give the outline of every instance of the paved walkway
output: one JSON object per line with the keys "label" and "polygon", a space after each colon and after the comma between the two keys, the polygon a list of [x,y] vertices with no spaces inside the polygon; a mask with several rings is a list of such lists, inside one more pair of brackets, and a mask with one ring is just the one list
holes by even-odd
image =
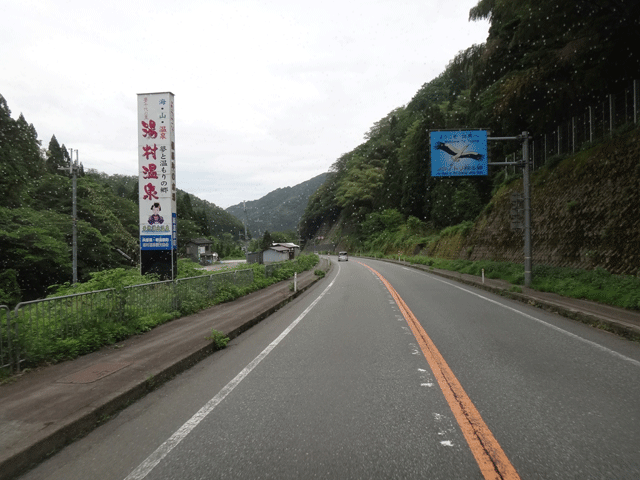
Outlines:
{"label": "paved walkway", "polygon": [[[298,276],[299,291],[295,294],[289,291],[290,279],[229,303],[214,306],[197,314],[171,321],[148,332],[74,360],[38,369],[22,376],[12,383],[0,387],[0,479],[7,480],[14,478],[60,448],[92,430],[111,416],[173,377],[212,353],[211,341],[205,339],[213,328],[234,338],[277,310],[318,280],[312,270]],[[583,321],[602,326],[625,335],[640,338],[640,313],[523,288],[523,293],[508,292],[511,285],[506,282],[481,278],[402,262],[394,262],[413,268],[418,268],[447,278],[479,287]],[[323,258],[322,268],[328,271],[329,263]]]}

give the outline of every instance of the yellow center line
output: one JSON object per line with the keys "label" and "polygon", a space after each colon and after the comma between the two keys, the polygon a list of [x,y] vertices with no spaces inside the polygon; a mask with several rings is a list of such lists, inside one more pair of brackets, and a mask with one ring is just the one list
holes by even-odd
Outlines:
{"label": "yellow center line", "polygon": [[432,370],[474,456],[485,479],[503,479],[514,480],[521,479],[502,449],[450,368],[415,316],[390,283],[378,271],[358,261],[379,277],[393,297],[407,322]]}

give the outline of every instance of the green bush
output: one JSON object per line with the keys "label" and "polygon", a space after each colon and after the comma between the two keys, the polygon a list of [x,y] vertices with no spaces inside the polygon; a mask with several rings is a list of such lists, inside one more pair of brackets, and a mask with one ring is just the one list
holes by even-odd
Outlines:
{"label": "green bush", "polygon": [[[604,269],[586,270],[538,265],[534,265],[532,273],[532,288],[569,297],[590,300],[627,309],[640,310],[640,277],[613,275]],[[458,259],[451,260],[421,256],[413,256],[402,258],[412,263],[430,266],[439,269],[459,272],[481,277],[483,268],[486,278],[504,280],[514,285],[524,285],[524,272],[523,265],[518,263],[500,262],[486,260],[476,261]],[[397,259],[397,256],[390,255],[386,258]]]}
{"label": "green bush", "polygon": [[230,340],[227,336],[220,332],[212,328],[211,335],[207,339],[212,341],[215,350],[225,349],[227,345]]}
{"label": "green bush", "polygon": [[[237,270],[253,269],[253,284],[238,286],[228,282],[216,285],[212,296],[204,284],[191,283],[183,289],[182,283],[162,283],[151,286],[149,292],[153,292],[158,312],[149,313],[148,298],[123,287],[146,283],[157,278],[140,276],[136,269],[116,269],[93,274],[90,280],[82,284],[58,286],[57,292],[63,295],[116,288],[101,294],[100,304],[89,306],[94,310],[82,310],[83,300],[73,300],[74,309],[72,313],[62,302],[50,313],[42,330],[21,337],[20,348],[26,360],[24,367],[33,366],[43,362],[56,362],[77,357],[122,340],[130,336],[146,332],[159,325],[178,317],[191,314],[213,305],[232,300],[280,281],[290,278],[296,273],[312,269],[319,261],[318,255],[302,255],[295,260],[282,263],[273,277],[266,278],[264,265],[253,264],[239,266]],[[194,269],[193,265],[181,261],[187,266],[182,271],[189,276],[193,273],[200,275],[202,271]],[[94,296],[87,303],[94,303]],[[141,305],[140,298],[145,298]]]}

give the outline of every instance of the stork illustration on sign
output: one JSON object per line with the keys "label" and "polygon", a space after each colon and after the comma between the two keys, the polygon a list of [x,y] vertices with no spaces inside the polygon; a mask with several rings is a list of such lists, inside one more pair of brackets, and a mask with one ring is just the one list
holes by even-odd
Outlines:
{"label": "stork illustration on sign", "polygon": [[487,130],[452,131],[433,130],[429,132],[431,153],[430,158],[432,177],[468,176],[488,175],[487,148]]}
{"label": "stork illustration on sign", "polygon": [[483,159],[484,155],[474,151],[467,151],[471,144],[467,144],[462,148],[457,148],[453,145],[441,142],[437,142],[435,146],[436,149],[441,150],[452,156],[450,159],[453,162],[457,162],[463,159],[470,158],[479,161]]}

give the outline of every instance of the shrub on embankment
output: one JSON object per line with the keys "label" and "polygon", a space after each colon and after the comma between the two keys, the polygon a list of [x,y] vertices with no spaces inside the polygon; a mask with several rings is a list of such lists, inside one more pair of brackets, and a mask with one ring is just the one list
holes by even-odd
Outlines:
{"label": "shrub on embankment", "polygon": [[215,273],[198,270],[185,270],[198,273],[197,277],[181,278],[174,282],[150,282],[155,278],[141,276],[135,271],[120,269],[94,274],[88,284],[66,285],[58,288],[56,294],[65,298],[53,297],[42,302],[21,306],[14,320],[18,325],[16,337],[12,339],[22,363],[21,368],[36,366],[43,363],[53,363],[95,351],[103,346],[114,344],[134,335],[143,333],[170,320],[191,314],[213,305],[229,301],[287,279],[298,273],[314,268],[319,260],[318,255],[302,255],[296,259],[267,266],[255,264],[245,265]]}
{"label": "shrub on embankment", "polygon": [[[615,275],[601,268],[589,270],[541,265],[533,265],[531,288],[541,291],[549,292],[573,298],[590,300],[605,304],[633,310],[640,310],[640,277]],[[485,260],[474,261],[461,259],[444,259],[419,255],[417,256],[400,256],[401,260],[416,264],[426,265],[433,268],[480,276],[483,270],[486,278],[500,279],[519,286],[524,284],[524,269],[522,263],[504,262]],[[399,259],[395,256],[385,256],[388,258]]]}

